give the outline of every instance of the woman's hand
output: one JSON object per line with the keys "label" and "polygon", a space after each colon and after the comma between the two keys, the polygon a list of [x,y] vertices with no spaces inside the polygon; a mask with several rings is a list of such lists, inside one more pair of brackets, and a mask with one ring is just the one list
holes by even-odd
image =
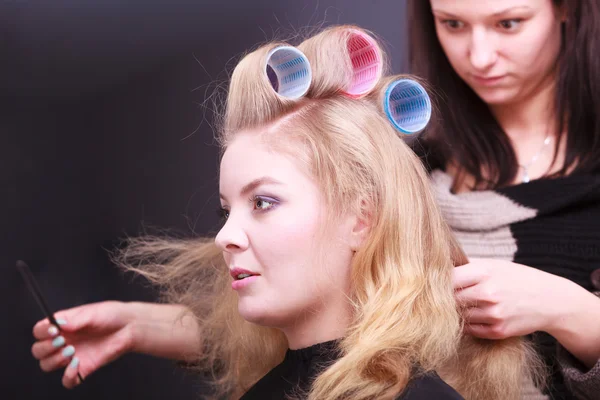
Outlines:
{"label": "woman's hand", "polygon": [[465,331],[473,336],[490,339],[499,339],[530,334],[536,331],[544,331],[555,337],[564,347],[588,366],[593,366],[600,356],[600,300],[583,288],[571,281],[527,266],[506,261],[487,259],[471,259],[469,263],[454,269],[454,287],[457,300],[463,311],[466,322]]}
{"label": "woman's hand", "polygon": [[198,331],[195,319],[190,316],[180,318],[187,311],[183,306],[146,303],[127,303],[115,301],[108,301],[89,304],[58,312],[54,315],[60,325],[60,332],[45,319],[37,323],[33,329],[33,335],[37,340],[32,347],[32,355],[40,361],[40,368],[47,372],[67,366],[61,383],[67,388],[71,388],[80,383],[77,375],[78,371],[85,378],[100,368],[128,352],[137,352],[174,359],[185,359],[186,355],[193,354],[198,348]]}
{"label": "woman's hand", "polygon": [[77,375],[77,371],[85,378],[93,372],[131,350],[133,343],[132,321],[136,317],[128,309],[127,303],[112,301],[95,303],[57,312],[55,316],[60,326],[60,331],[46,319],[38,322],[33,329],[33,335],[37,340],[32,347],[32,355],[40,361],[40,368],[47,372],[69,365],[65,371],[62,382],[65,387],[71,388],[80,383]]}
{"label": "woman's hand", "polygon": [[487,259],[471,259],[468,264],[454,269],[454,285],[457,300],[462,307],[468,324],[464,328],[472,335],[483,338],[498,339],[529,334],[533,332],[545,330],[556,311],[564,308],[559,294],[563,285],[562,278],[522,265],[506,261]]}

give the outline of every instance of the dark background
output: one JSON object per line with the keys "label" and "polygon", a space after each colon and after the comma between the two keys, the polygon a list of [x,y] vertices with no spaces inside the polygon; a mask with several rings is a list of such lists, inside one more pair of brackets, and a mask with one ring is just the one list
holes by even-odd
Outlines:
{"label": "dark background", "polygon": [[78,388],[69,392],[61,386],[62,371],[44,374],[30,353],[32,325],[43,316],[15,270],[16,259],[28,261],[53,309],[57,310],[100,300],[153,300],[154,294],[141,282],[122,275],[108,260],[107,252],[122,236],[139,234],[143,226],[165,227],[186,234],[204,234],[217,229],[217,149],[213,142],[210,103],[204,103],[217,84],[224,82],[240,53],[266,40],[287,36],[306,27],[352,22],[375,32],[387,41],[394,72],[405,72],[405,1],[396,0],[322,0],[318,1],[248,0],[0,0],[0,326],[1,350],[0,399],[143,399],[192,398],[201,388],[201,380],[175,369],[172,362],[139,355],[128,355],[93,374]]}

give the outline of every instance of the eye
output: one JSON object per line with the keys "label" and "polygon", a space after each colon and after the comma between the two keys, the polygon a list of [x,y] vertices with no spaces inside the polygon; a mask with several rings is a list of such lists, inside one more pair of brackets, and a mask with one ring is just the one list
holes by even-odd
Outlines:
{"label": "eye", "polygon": [[520,27],[520,26],[523,21],[523,19],[515,18],[516,19],[511,19],[503,20],[499,22],[499,27],[504,30],[509,31],[513,31]]}
{"label": "eye", "polygon": [[216,211],[217,215],[222,221],[226,221],[228,219],[230,211],[228,209],[221,207],[219,207]]}
{"label": "eye", "polygon": [[456,20],[444,20],[440,22],[451,30],[458,30],[464,27],[464,23],[460,21]]}
{"label": "eye", "polygon": [[275,206],[277,202],[278,201],[274,199],[261,196],[256,196],[252,198],[251,199],[251,200],[254,206],[254,210],[261,212],[264,212],[269,210]]}

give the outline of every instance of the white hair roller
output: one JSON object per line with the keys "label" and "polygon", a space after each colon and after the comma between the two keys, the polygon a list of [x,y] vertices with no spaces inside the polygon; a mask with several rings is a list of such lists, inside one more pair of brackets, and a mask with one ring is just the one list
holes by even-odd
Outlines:
{"label": "white hair roller", "polygon": [[275,92],[281,96],[292,100],[300,98],[306,94],[311,85],[312,75],[310,64],[306,56],[297,48],[290,46],[280,46],[271,50],[267,55],[266,59],[265,72]]}

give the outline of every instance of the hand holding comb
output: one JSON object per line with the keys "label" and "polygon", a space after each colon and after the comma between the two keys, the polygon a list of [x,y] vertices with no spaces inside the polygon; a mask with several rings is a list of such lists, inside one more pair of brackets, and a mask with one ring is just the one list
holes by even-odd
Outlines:
{"label": "hand holding comb", "polygon": [[[61,331],[61,327],[56,320],[53,313],[50,308],[41,291],[30,269],[26,263],[20,260],[16,261],[16,266],[33,296],[42,310],[49,320],[51,324]],[[79,372],[76,373],[81,382],[83,382],[83,378]]]}

